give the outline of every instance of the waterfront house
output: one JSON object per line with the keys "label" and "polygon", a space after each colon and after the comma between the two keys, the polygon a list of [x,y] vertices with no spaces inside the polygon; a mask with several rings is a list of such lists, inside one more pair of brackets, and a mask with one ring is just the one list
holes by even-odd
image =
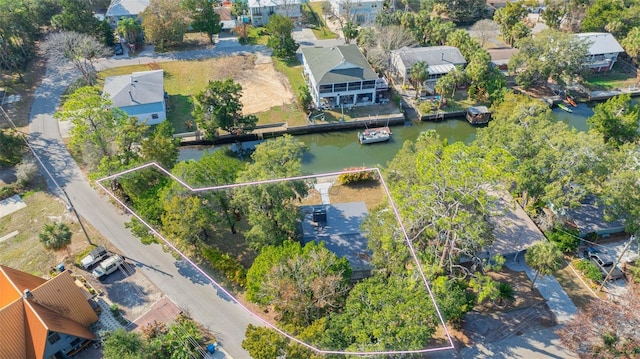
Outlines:
{"label": "waterfront house", "polygon": [[390,52],[391,69],[391,75],[404,86],[410,79],[410,71],[412,66],[421,61],[425,62],[428,66],[428,78],[426,81],[427,86],[433,86],[437,79],[447,74],[458,66],[466,66],[466,61],[458,48],[450,46],[433,46],[431,47],[418,47],[414,48],[404,47]]}
{"label": "waterfront house", "polygon": [[515,54],[519,52],[519,49],[515,48],[505,47],[506,48],[486,49],[490,56],[492,65],[494,66],[506,74],[508,71],[508,65],[509,61]]}
{"label": "waterfront house", "polygon": [[111,101],[114,107],[117,107],[129,115],[138,118],[139,122],[144,122],[148,125],[153,125],[158,124],[166,119],[166,113],[165,94],[163,84],[163,70],[154,70],[150,71],[136,72],[129,75],[116,76],[105,78],[104,92]]}
{"label": "waterfront house", "polygon": [[317,206],[302,206],[301,210],[304,215],[304,219],[302,223],[303,245],[312,241],[317,243],[324,242],[325,247],[339,257],[344,257],[349,261],[352,271],[352,281],[363,279],[371,275],[373,267],[370,263],[371,252],[368,248],[367,238],[362,234],[360,227],[368,213],[365,202],[351,202],[349,203],[324,204]]}
{"label": "waterfront house", "polygon": [[47,280],[0,264],[0,358],[69,358],[96,339],[89,326],[98,321],[98,317],[88,302],[83,289],[77,285],[67,270]]}
{"label": "waterfront house", "polygon": [[605,72],[611,70],[617,60],[619,53],[625,52],[624,50],[611,33],[581,33],[574,35],[584,40],[589,44],[587,65],[595,72]]}
{"label": "waterfront house", "polygon": [[110,4],[105,15],[109,22],[113,27],[116,27],[118,22],[119,21],[124,18],[130,18],[139,19],[139,15],[146,9],[150,2],[150,0],[111,0]]}
{"label": "waterfront house", "polygon": [[352,22],[358,25],[364,26],[373,24],[377,15],[383,8],[384,1],[380,0],[330,0],[332,11],[336,16]]}
{"label": "waterfront house", "polygon": [[303,73],[315,106],[319,108],[324,107],[348,106],[372,104],[376,101],[377,82],[382,84],[362,53],[355,44],[350,44],[323,48],[311,47],[302,48],[302,55]]}
{"label": "waterfront house", "polygon": [[294,20],[302,16],[300,0],[248,0],[249,16],[252,26],[263,26],[267,25],[269,21],[269,17],[275,14],[294,19]]}

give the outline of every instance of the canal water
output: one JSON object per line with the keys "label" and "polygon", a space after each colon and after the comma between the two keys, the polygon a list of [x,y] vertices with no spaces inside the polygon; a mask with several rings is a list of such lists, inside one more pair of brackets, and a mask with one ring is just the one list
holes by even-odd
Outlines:
{"label": "canal water", "polygon": [[[395,126],[390,128],[393,132],[392,139],[388,142],[365,145],[361,145],[357,139],[357,130],[353,130],[296,136],[297,139],[305,143],[309,148],[303,158],[303,172],[308,173],[323,173],[339,171],[350,167],[371,166],[385,166],[393,158],[406,140],[415,140],[422,131],[435,130],[442,138],[446,138],[450,143],[461,141],[465,143],[471,143],[475,138],[478,128],[470,125],[465,119],[452,119],[439,122],[409,122],[404,126]],[[573,113],[568,113],[558,108],[554,108],[553,113],[557,120],[562,121],[581,131],[589,129],[585,120],[593,114],[593,104],[580,103],[577,108],[573,108]],[[181,150],[180,160],[193,159],[199,159],[206,148],[186,148]]]}

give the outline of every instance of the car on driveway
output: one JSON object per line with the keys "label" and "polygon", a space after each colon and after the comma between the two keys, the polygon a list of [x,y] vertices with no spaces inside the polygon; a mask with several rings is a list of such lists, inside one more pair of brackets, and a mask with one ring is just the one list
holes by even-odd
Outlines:
{"label": "car on driveway", "polygon": [[124,54],[124,50],[122,44],[120,43],[116,43],[114,46],[114,54],[119,56]]}
{"label": "car on driveway", "polygon": [[585,257],[591,261],[598,266],[603,273],[603,279],[611,272],[611,273],[608,279],[611,280],[616,280],[622,278],[624,278],[624,274],[618,267],[614,266],[614,262],[611,258],[594,247],[586,247],[583,253]]}

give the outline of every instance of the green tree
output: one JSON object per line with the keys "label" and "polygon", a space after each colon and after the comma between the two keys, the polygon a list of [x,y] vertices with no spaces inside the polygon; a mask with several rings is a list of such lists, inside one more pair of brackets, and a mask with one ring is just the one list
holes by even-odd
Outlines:
{"label": "green tree", "polygon": [[419,97],[424,83],[427,79],[429,74],[428,70],[428,66],[426,62],[422,61],[418,61],[410,68],[409,73],[410,82],[411,82],[414,88],[415,92],[415,98]]}
{"label": "green tree", "polygon": [[146,8],[140,15],[142,19],[142,25],[144,29],[145,37],[147,41],[155,45],[157,51],[165,51],[170,47],[182,42],[189,25],[189,20],[185,10],[178,1],[170,0],[151,0]]}
{"label": "green tree", "polygon": [[506,79],[503,73],[491,64],[490,56],[486,50],[478,50],[471,58],[465,70],[465,74],[470,84],[468,90],[469,97],[478,101],[488,102],[492,103],[501,99],[504,90],[506,86]]}
{"label": "green tree", "polygon": [[186,7],[192,21],[190,26],[196,31],[206,33],[211,43],[214,44],[214,36],[220,32],[222,28],[222,24],[220,20],[220,15],[216,13],[212,2],[208,0],[186,0],[181,3]]}
{"label": "green tree", "polygon": [[471,59],[475,53],[477,51],[481,48],[480,44],[476,40],[470,36],[468,32],[464,30],[455,30],[447,35],[446,42],[446,46],[452,46],[458,48],[463,56],[467,59]]}
{"label": "green tree", "polygon": [[380,276],[374,276],[357,283],[350,292],[343,313],[332,315],[326,334],[331,341],[350,351],[412,350],[424,348],[424,344],[434,335],[437,323],[434,307],[422,282],[417,280],[395,276],[384,278]]}
{"label": "green tree", "polygon": [[639,130],[640,120],[640,105],[633,103],[629,94],[624,94],[611,98],[603,103],[598,104],[594,109],[593,115],[587,119],[590,129],[595,131],[602,136],[605,142],[610,144],[615,147],[619,147],[623,144],[633,142],[640,138]]}
{"label": "green tree", "polygon": [[611,220],[619,219],[624,221],[626,232],[635,234],[637,237],[640,233],[640,186],[638,186],[638,179],[640,171],[640,149],[637,143],[623,145],[615,154],[615,164],[609,168],[610,172],[605,181],[603,187],[604,189],[602,194],[603,200],[606,205],[605,209],[606,219]]}
{"label": "green tree", "polygon": [[526,264],[536,271],[536,275],[532,281],[531,287],[533,288],[537,279],[540,274],[545,275],[549,275],[561,268],[563,263],[563,254],[554,243],[546,241],[539,241],[527,249],[525,256]]}
{"label": "green tree", "polygon": [[[257,249],[270,244],[279,244],[288,239],[292,240],[297,238],[299,223],[302,215],[292,200],[305,197],[307,193],[307,183],[295,180],[239,187],[234,197],[234,203],[237,208],[243,208],[247,216],[251,229],[245,236],[253,248]],[[260,144],[252,155],[252,163],[246,166],[246,169],[239,174],[237,179],[239,183],[261,180],[270,180],[298,176],[302,174],[301,159],[306,146],[289,135]]]}
{"label": "green tree", "polygon": [[227,79],[222,81],[210,81],[207,87],[202,91],[193,97],[194,103],[194,109],[193,114],[200,129],[205,130],[207,138],[215,138],[218,128],[233,134],[241,134],[254,129],[258,119],[253,115],[242,115],[242,107],[241,96],[242,88],[240,84],[236,83],[231,79]]}
{"label": "green tree", "polygon": [[640,64],[640,25],[632,28],[627,35],[621,42],[621,44],[624,48],[627,54],[633,58],[634,58],[637,64]]}
{"label": "green tree", "polygon": [[12,167],[18,164],[22,159],[22,155],[26,147],[24,140],[22,139],[20,135],[15,134],[11,131],[0,130],[0,168]]}
{"label": "green tree", "polygon": [[456,278],[450,278],[447,276],[437,276],[431,283],[432,289],[436,298],[439,308],[444,318],[448,322],[458,322],[463,319],[464,315],[473,309],[476,298],[474,294],[467,290],[467,286],[464,280]]}
{"label": "green tree", "polygon": [[350,40],[356,39],[358,35],[358,29],[356,25],[352,22],[347,22],[342,28],[345,40],[345,43],[348,44],[352,41]]}
{"label": "green tree", "polygon": [[446,44],[447,36],[455,31],[455,25],[451,22],[441,20],[439,17],[435,17],[426,25],[426,29],[425,31],[429,39],[429,43],[433,46],[438,46]]}
{"label": "green tree", "polygon": [[265,26],[270,35],[267,44],[273,51],[274,55],[280,58],[286,58],[294,55],[299,45],[292,39],[292,33],[294,25],[290,18],[277,14],[275,14],[269,17],[269,23]]}
{"label": "green tree", "polygon": [[514,43],[514,39],[512,37],[512,29],[526,16],[528,12],[522,1],[515,2],[508,2],[505,7],[497,9],[494,14],[493,19],[500,29],[503,39],[512,47]]}
{"label": "green tree", "polygon": [[149,137],[147,137],[142,140],[140,150],[141,160],[145,162],[156,162],[166,169],[172,169],[177,162],[179,154],[180,139],[173,137],[174,130],[173,127],[169,121],[164,121],[157,125]]}
{"label": "green tree", "polygon": [[197,247],[199,242],[205,242],[210,238],[209,229],[211,216],[209,211],[203,206],[202,199],[198,196],[174,196],[164,202],[164,213],[162,216],[163,229],[173,237],[185,243],[189,243]]}
{"label": "green tree", "polygon": [[250,323],[245,332],[245,338],[242,342],[242,348],[246,350],[253,359],[271,359],[281,357],[286,353],[287,339],[283,336],[270,328],[254,326]]}
{"label": "green tree", "polygon": [[136,332],[129,332],[122,328],[120,328],[108,334],[104,342],[104,346],[103,355],[105,359],[141,359],[145,357],[145,343],[141,335]]}
{"label": "green tree", "polygon": [[116,30],[128,43],[133,44],[138,43],[141,39],[143,30],[137,19],[129,17],[130,18],[121,18],[118,22]]}
{"label": "green tree", "polygon": [[247,273],[247,300],[264,305],[268,305],[268,299],[260,294],[262,291],[262,286],[266,276],[272,268],[290,258],[293,258],[302,254],[302,247],[299,242],[289,241],[285,241],[279,246],[269,245],[262,248]]}
{"label": "green tree", "polygon": [[234,17],[242,16],[243,15],[247,15],[249,10],[248,7],[248,2],[245,0],[237,0],[239,1],[234,1],[232,4],[231,12]]}
{"label": "green tree", "polygon": [[24,81],[23,76],[27,63],[32,59],[35,54],[35,42],[39,34],[39,27],[40,23],[36,20],[37,15],[25,0],[17,1],[0,1],[0,69],[5,72],[11,75],[17,75],[20,82]]}
{"label": "green tree", "polygon": [[44,225],[42,232],[39,233],[39,237],[40,241],[44,244],[46,248],[56,250],[66,247],[70,243],[72,234],[67,225],[64,223],[53,222],[53,223]]}
{"label": "green tree", "polygon": [[516,75],[516,81],[520,86],[528,87],[537,82],[545,82],[550,79],[561,85],[571,81],[583,71],[587,56],[588,44],[582,39],[576,37],[572,34],[568,34],[551,29],[546,29],[534,37],[521,39],[518,43],[520,51],[511,58],[509,64],[509,69],[520,69]]}
{"label": "green tree", "polygon": [[622,14],[625,10],[625,6],[623,1],[618,1],[596,0],[590,5],[582,22],[582,30],[586,32],[600,32],[605,31],[605,27],[611,22],[622,18]]}
{"label": "green tree", "polygon": [[546,7],[545,11],[541,15],[541,16],[547,26],[554,29],[559,30],[563,18],[568,13],[567,2],[563,0],[546,0]]}
{"label": "green tree", "polygon": [[444,97],[449,97],[453,98],[455,95],[456,88],[466,82],[466,75],[464,71],[460,67],[456,67],[455,69],[449,72],[445,75],[441,77],[437,80],[434,88],[436,92]]}
{"label": "green tree", "polygon": [[434,7],[437,4],[442,5],[446,10],[446,15],[458,24],[469,24],[483,17],[486,6],[486,2],[482,0],[462,0],[454,2],[443,0],[433,0]]}
{"label": "green tree", "polygon": [[[108,23],[104,23],[97,19],[94,15],[93,10],[89,2],[81,0],[60,0],[62,11],[51,18],[51,22],[54,29],[80,33],[90,35],[96,38],[104,45],[111,45],[113,42],[113,32]],[[106,24],[107,30],[103,27]]]}

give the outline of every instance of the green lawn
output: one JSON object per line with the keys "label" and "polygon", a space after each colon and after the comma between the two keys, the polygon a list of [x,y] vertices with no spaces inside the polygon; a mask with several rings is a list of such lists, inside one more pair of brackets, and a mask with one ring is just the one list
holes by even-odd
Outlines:
{"label": "green lawn", "polygon": [[248,40],[247,38],[247,43],[251,45],[266,45],[269,37],[267,32],[265,28],[263,27],[255,27],[251,26],[249,29]]}
{"label": "green lawn", "polygon": [[308,2],[302,8],[304,15],[311,26],[311,28],[316,38],[320,40],[331,39],[335,39],[338,35],[331,31],[326,25],[324,19],[322,5],[329,2]]}
{"label": "green lawn", "polygon": [[610,90],[616,88],[622,88],[630,86],[636,83],[637,81],[635,74],[626,73],[619,70],[615,64],[613,69],[606,73],[593,73],[586,77],[584,81],[591,90]]}

